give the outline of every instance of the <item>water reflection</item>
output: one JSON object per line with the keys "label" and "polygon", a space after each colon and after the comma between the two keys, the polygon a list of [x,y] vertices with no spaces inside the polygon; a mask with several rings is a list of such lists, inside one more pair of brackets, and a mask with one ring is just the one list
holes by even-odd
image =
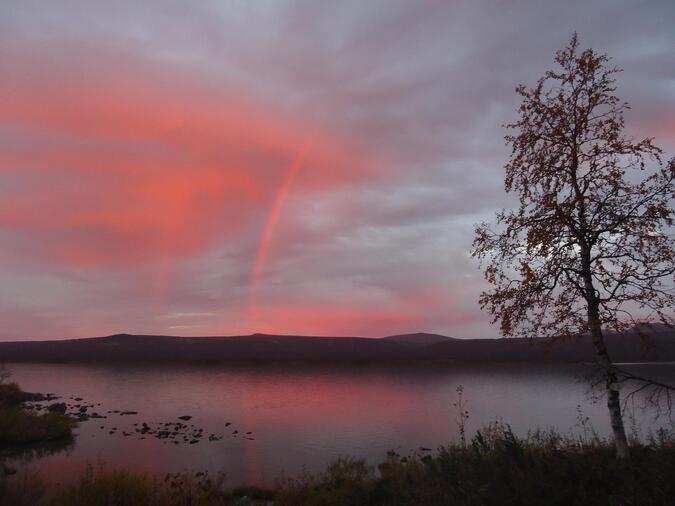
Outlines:
{"label": "water reflection", "polygon": [[4,463],[12,467],[23,466],[34,460],[63,453],[68,454],[75,448],[76,439],[71,436],[56,440],[40,443],[25,444],[6,446],[0,446],[0,465]]}
{"label": "water reflection", "polygon": [[[317,471],[339,456],[360,456],[375,464],[383,459],[389,449],[405,454],[422,447],[434,448],[457,438],[456,414],[451,404],[456,400],[456,387],[462,384],[470,416],[467,427],[468,434],[501,416],[520,435],[533,428],[555,427],[564,432],[579,430],[577,405],[600,436],[609,434],[605,403],[594,404],[586,399],[587,384],[577,379],[588,369],[579,366],[514,364],[430,367],[336,367],[187,365],[145,367],[138,365],[96,366],[68,364],[14,364],[14,377],[27,391],[50,391],[64,397],[77,396],[102,405],[96,409],[108,417],[80,423],[76,444],[64,453],[55,453],[29,462],[27,466],[60,481],[80,472],[87,463],[141,472],[158,473],[192,470],[227,471],[230,484],[269,484],[283,473],[294,474],[302,470]],[[212,441],[205,437],[192,444],[141,436],[135,431],[143,422],[152,426],[175,421],[184,414],[192,417],[188,423],[224,438]],[[660,365],[653,368],[661,379],[675,381],[675,365]],[[644,429],[654,427],[650,417],[637,414]],[[108,411],[136,411],[137,415],[122,416]],[[240,437],[252,431],[252,439]]]}

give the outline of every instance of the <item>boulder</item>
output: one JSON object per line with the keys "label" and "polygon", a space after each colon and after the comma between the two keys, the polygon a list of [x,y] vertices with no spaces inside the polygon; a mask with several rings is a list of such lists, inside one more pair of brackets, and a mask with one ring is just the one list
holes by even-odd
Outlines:
{"label": "boulder", "polygon": [[67,407],[65,403],[53,403],[47,407],[48,411],[51,412],[65,414]]}

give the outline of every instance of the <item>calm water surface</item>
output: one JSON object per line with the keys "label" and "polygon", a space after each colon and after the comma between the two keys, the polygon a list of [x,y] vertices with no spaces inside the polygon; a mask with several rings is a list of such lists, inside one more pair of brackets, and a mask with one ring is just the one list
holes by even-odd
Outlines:
{"label": "calm water surface", "polygon": [[[577,405],[601,435],[607,435],[608,422],[605,405],[587,399],[587,385],[578,378],[586,370],[581,366],[557,365],[501,365],[430,368],[414,367],[369,368],[365,367],[250,366],[192,365],[171,366],[42,364],[10,364],[14,379],[27,391],[50,392],[66,397],[82,397],[85,401],[102,404],[95,409],[104,415],[109,410],[131,410],[139,413],[131,417],[108,413],[105,420],[94,419],[81,423],[74,446],[55,454],[16,464],[58,481],[66,481],[88,464],[152,473],[192,470],[226,471],[229,484],[272,484],[277,477],[296,474],[304,469],[317,472],[339,456],[357,456],[376,464],[385,458],[388,449],[406,455],[422,447],[435,448],[457,438],[456,387],[464,386],[464,398],[470,414],[468,432],[500,417],[521,435],[531,428],[555,427],[564,432],[579,431]],[[178,445],[151,437],[141,440],[138,435],[123,437],[122,431],[133,432],[134,424],[176,421],[180,415],[191,415],[193,424],[204,429],[205,433],[225,436],[220,440]],[[675,382],[675,365],[636,365],[637,370]],[[654,423],[650,414],[637,414],[643,430],[671,424],[664,420]],[[241,433],[251,431],[253,440],[242,439]],[[112,426],[119,430],[110,436]]]}

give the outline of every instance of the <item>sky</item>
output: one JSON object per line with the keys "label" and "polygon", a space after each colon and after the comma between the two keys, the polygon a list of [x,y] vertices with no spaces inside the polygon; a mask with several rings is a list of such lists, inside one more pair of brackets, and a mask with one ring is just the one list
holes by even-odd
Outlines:
{"label": "sky", "polygon": [[474,225],[515,202],[503,190],[503,166],[509,155],[502,126],[516,119],[517,83],[533,84],[553,63],[553,56],[577,30],[581,45],[608,53],[619,68],[618,95],[633,107],[626,116],[629,135],[654,138],[667,157],[675,155],[675,5],[672,0],[488,1],[397,0],[287,1],[62,1],[2,0],[0,10],[0,340],[53,339],[105,335],[120,332],[184,335],[230,335],[256,333],[377,336],[422,331],[461,337],[498,337],[498,330],[479,307],[478,296],[487,286],[470,252]]}

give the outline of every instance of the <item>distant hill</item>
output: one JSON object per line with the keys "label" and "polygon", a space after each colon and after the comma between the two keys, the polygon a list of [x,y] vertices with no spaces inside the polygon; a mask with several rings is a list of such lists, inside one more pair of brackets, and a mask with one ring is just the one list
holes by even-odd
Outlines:
{"label": "distant hill", "polygon": [[425,346],[446,341],[455,340],[455,338],[437,334],[423,333],[416,333],[412,334],[405,334],[389,336],[382,339],[417,347],[420,346]]}
{"label": "distant hill", "polygon": [[[439,342],[423,348],[422,355],[427,359],[450,359],[463,362],[472,361],[533,361],[578,362],[594,361],[596,357],[595,349],[588,335],[576,338],[555,340],[533,339],[470,339]],[[664,362],[675,361],[675,330],[653,332],[642,337],[633,332],[621,334],[609,333],[604,337],[609,352],[614,362]]]}
{"label": "distant hill", "polygon": [[[593,361],[596,355],[588,336],[566,341],[560,340],[549,347],[549,341],[541,339],[458,339],[436,334],[417,333],[379,338],[294,336],[257,334],[246,336],[214,337],[188,337],[118,334],[104,337],[51,341],[9,342],[0,343],[0,362],[176,362],[199,361],[238,362],[248,361],[267,362],[299,361],[318,362],[390,362],[413,361],[492,362],[516,361],[521,362],[572,362]],[[658,326],[644,341],[634,331],[623,334],[607,334],[606,339],[608,348],[614,360],[620,362],[675,361],[675,330]]]}

